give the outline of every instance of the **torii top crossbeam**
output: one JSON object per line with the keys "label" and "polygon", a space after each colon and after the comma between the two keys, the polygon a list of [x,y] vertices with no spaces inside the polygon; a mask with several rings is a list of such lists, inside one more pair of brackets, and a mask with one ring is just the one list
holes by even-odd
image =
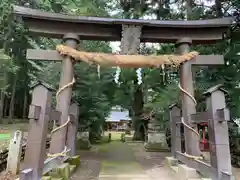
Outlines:
{"label": "torii top crossbeam", "polygon": [[179,21],[142,20],[128,19],[99,18],[97,17],[83,17],[70,15],[66,15],[48,12],[17,6],[14,6],[14,14],[21,16],[23,20],[28,27],[31,33],[37,35],[55,38],[62,38],[67,33],[71,32],[76,34],[83,40],[92,40],[115,41],[121,41],[122,25],[125,24],[140,26],[142,27],[142,33],[140,39],[141,42],[175,43],[179,39],[186,37],[186,36],[192,39],[193,44],[205,44],[214,43],[218,40],[222,40],[223,33],[227,31],[233,20],[233,17],[226,18],[205,20]]}

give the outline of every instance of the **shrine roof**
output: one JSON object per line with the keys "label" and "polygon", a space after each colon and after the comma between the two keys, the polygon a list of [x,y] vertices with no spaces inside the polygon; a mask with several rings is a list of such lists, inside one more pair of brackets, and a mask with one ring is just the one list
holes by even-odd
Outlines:
{"label": "shrine roof", "polygon": [[122,120],[126,120],[128,121],[132,119],[129,117],[128,111],[118,112],[120,111],[111,111],[109,115],[106,119],[106,122],[120,122]]}

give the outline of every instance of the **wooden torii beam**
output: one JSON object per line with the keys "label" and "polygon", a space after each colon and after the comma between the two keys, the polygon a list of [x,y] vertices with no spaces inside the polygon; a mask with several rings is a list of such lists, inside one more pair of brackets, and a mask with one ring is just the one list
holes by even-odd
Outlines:
{"label": "wooden torii beam", "polygon": [[86,17],[54,13],[18,6],[14,6],[14,14],[21,17],[24,23],[28,26],[30,33],[34,34],[34,35],[61,39],[66,33],[73,32],[80,37],[81,40],[89,40],[112,41],[121,41],[121,25],[132,25],[141,26],[144,30],[139,37],[141,42],[170,43],[175,43],[180,38],[187,36],[193,40],[193,44],[205,44],[214,43],[217,41],[222,39],[222,34],[227,31],[233,20],[233,17],[227,17],[215,19],[193,20],[189,21],[181,20],[154,20],[132,19],[124,19],[92,17]]}
{"label": "wooden torii beam", "polygon": [[[27,52],[27,59],[32,60],[52,61],[60,61],[64,60],[64,57],[59,54],[56,50],[47,50],[37,49],[39,50],[33,49],[28,49]],[[188,62],[192,65],[208,66],[209,65],[217,65],[224,64],[224,59],[223,55],[198,55],[197,57],[190,61]]]}

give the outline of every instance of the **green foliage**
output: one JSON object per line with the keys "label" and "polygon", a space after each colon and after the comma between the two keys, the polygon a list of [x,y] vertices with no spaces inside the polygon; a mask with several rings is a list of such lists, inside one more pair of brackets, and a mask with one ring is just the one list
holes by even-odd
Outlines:
{"label": "green foliage", "polygon": [[[113,80],[113,69],[101,67],[98,75],[97,66],[90,66],[84,63],[80,63],[75,65],[75,75],[76,82],[73,88],[73,94],[72,101],[79,103],[80,113],[79,117],[80,125],[91,130],[91,136],[93,132],[95,136],[100,134],[101,130],[100,128],[103,124],[107,115],[108,115],[110,110],[113,103],[113,99],[115,91],[114,90],[116,86]],[[109,16],[105,9],[105,1],[84,1],[76,0],[74,1],[61,1],[61,4],[57,1],[51,1],[50,0],[48,4],[44,3],[40,5],[44,9],[48,9],[52,7],[51,11],[58,12],[64,12],[87,16]],[[57,89],[61,71],[61,63],[51,63],[44,67],[43,70],[38,73],[37,77],[53,85]],[[80,48],[81,50],[93,52],[112,52],[108,42],[96,41],[81,41]],[[52,42],[54,45],[58,42]],[[113,91],[109,91],[110,88]],[[55,47],[53,45],[52,49]],[[56,8],[52,8],[53,6]]]}

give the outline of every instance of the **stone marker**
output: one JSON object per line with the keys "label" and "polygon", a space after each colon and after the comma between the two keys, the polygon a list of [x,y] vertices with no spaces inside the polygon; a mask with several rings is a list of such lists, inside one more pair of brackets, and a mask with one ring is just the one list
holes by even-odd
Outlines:
{"label": "stone marker", "polygon": [[13,137],[10,142],[9,146],[9,150],[7,162],[7,171],[13,172],[11,173],[14,175],[15,175],[19,172],[20,160],[21,160],[22,146],[23,135],[22,131],[17,130],[13,135]]}
{"label": "stone marker", "polygon": [[161,131],[161,125],[159,121],[152,119],[154,120],[150,120],[148,126],[148,139],[146,144],[145,145],[145,149],[148,151],[168,151],[169,149],[166,140],[165,132]]}

